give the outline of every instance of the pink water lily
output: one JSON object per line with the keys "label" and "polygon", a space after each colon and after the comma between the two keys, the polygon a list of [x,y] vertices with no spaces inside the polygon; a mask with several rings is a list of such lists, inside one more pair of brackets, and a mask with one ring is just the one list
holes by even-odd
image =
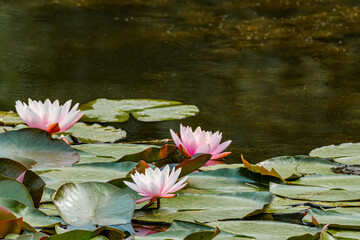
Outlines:
{"label": "pink water lily", "polygon": [[[195,154],[199,153],[210,154],[212,155],[211,160],[219,159],[224,157],[230,154],[232,152],[223,152],[230,144],[232,140],[229,140],[220,144],[222,137],[222,133],[218,132],[213,133],[209,131],[204,131],[199,127],[193,132],[191,127],[185,127],[180,124],[180,132],[181,140],[179,137],[172,129],[170,131],[173,139],[180,151],[185,157],[190,158]],[[206,165],[211,165],[210,163]]]}
{"label": "pink water lily", "polygon": [[172,198],[176,196],[175,192],[181,189],[186,186],[187,177],[182,178],[181,180],[177,182],[179,176],[181,171],[181,167],[175,171],[175,167],[170,171],[169,165],[167,165],[161,170],[158,168],[153,169],[149,168],[146,169],[144,174],[137,172],[131,175],[134,183],[123,181],[126,185],[135,191],[140,195],[144,197],[136,201],[136,203],[140,203],[149,200],[151,201],[145,206],[150,206],[156,199],[159,207],[160,207],[160,198]]}
{"label": "pink water lily", "polygon": [[48,98],[43,104],[41,101],[34,101],[30,99],[28,101],[28,105],[18,100],[15,105],[17,112],[22,120],[29,126],[33,128],[38,128],[49,132],[53,134],[66,131],[78,121],[85,113],[78,110],[78,103],[70,110],[72,100],[67,101],[64,105],[59,105],[59,101],[55,100],[52,104]]}

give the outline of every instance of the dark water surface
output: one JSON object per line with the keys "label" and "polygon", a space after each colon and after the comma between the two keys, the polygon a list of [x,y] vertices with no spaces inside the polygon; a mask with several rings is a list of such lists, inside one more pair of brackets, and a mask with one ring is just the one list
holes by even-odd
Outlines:
{"label": "dark water surface", "polygon": [[180,123],[194,127],[201,125],[205,130],[222,131],[225,140],[231,139],[233,143],[228,149],[234,153],[227,159],[232,162],[239,162],[241,152],[249,161],[254,162],[281,155],[307,154],[311,149],[325,145],[360,140],[360,2],[347,0],[310,0],[306,1],[264,0],[224,1],[210,0],[188,1],[168,1],[152,0],[114,1],[74,0],[14,0],[0,2],[0,110],[14,110],[15,100],[56,98],[63,102],[69,99],[82,103],[98,98],[155,98],[181,101],[199,106],[201,112],[198,116],[178,121],[171,121],[156,123],[141,123],[134,120],[116,126],[127,130],[130,140],[170,138],[169,127],[178,130]]}

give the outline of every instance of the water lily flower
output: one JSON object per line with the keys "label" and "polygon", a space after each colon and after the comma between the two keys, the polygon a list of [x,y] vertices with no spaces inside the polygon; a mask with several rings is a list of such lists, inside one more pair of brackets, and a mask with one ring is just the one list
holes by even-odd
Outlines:
{"label": "water lily flower", "polygon": [[78,110],[78,103],[70,110],[72,100],[67,101],[64,105],[59,105],[59,101],[55,100],[52,104],[49,99],[46,99],[44,103],[40,101],[34,101],[28,98],[28,105],[18,100],[15,105],[17,112],[22,120],[29,126],[33,128],[38,128],[49,132],[53,134],[65,131],[75,124],[85,113]]}
{"label": "water lily flower", "polygon": [[171,128],[170,130],[171,134],[174,141],[180,151],[185,157],[190,158],[195,154],[199,153],[210,154],[212,155],[211,160],[214,160],[222,158],[230,154],[232,152],[223,152],[230,144],[232,140],[229,140],[220,144],[222,138],[222,134],[218,131],[213,134],[211,131],[204,131],[199,127],[193,132],[191,127],[185,127],[180,124],[180,130],[181,140],[178,136]]}
{"label": "water lily flower", "polygon": [[140,195],[144,197],[136,201],[136,203],[141,203],[150,200],[149,204],[143,207],[145,208],[149,206],[157,199],[157,207],[160,208],[160,198],[173,198],[177,195],[173,193],[181,189],[186,186],[187,177],[182,178],[180,181],[176,182],[177,181],[181,171],[181,167],[175,171],[175,167],[170,171],[169,165],[167,165],[161,170],[157,167],[153,170],[152,168],[148,168],[145,170],[145,174],[137,172],[135,174],[131,174],[134,183],[123,181],[126,185],[135,191]]}

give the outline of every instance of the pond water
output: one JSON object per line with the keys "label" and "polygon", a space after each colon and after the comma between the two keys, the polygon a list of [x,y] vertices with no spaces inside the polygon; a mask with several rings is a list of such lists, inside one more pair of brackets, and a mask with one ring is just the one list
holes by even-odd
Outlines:
{"label": "pond water", "polygon": [[143,123],[132,120],[126,123],[114,125],[127,131],[129,136],[126,141],[170,138],[169,128],[178,130],[180,123],[194,127],[199,126],[206,130],[222,130],[224,140],[232,140],[229,150],[234,153],[228,157],[228,162],[239,162],[241,152],[251,163],[282,155],[307,154],[311,149],[325,145],[360,140],[360,2],[353,0],[313,0],[309,1],[267,0],[224,1],[216,0],[183,1],[149,0],[104,1],[86,0],[13,0],[0,2],[0,110],[14,110],[15,100],[38,99],[58,99],[63,102],[69,99],[82,103],[99,98],[153,98],[182,101],[187,104],[196,104],[201,112],[195,117],[181,120],[155,123]]}

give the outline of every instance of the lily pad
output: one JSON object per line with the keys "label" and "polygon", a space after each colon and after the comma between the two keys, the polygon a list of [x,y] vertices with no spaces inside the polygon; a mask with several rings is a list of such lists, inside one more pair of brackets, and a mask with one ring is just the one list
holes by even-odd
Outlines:
{"label": "lily pad", "polygon": [[181,119],[189,117],[194,116],[199,112],[199,109],[194,105],[178,105],[180,106],[176,106],[157,108],[145,109],[145,110],[133,112],[131,113],[137,120],[145,122],[150,122],[161,121],[170,120]]}
{"label": "lily pad", "polygon": [[27,206],[32,207],[34,207],[34,204],[30,194],[25,186],[19,182],[14,179],[8,178],[0,175],[0,190],[1,188],[0,194],[0,198],[5,198],[14,199],[19,201]]}
{"label": "lily pad", "polygon": [[306,200],[315,201],[332,202],[339,201],[360,201],[360,191],[352,191],[340,189],[330,189],[325,187],[307,186],[293,185],[279,184],[272,183],[270,186],[270,191],[279,196],[294,199]]}
{"label": "lily pad", "polygon": [[249,216],[261,213],[266,209],[273,199],[273,195],[268,192],[241,192],[243,193],[221,194],[188,194],[180,193],[176,198],[170,199],[161,199],[161,208],[150,211],[136,211],[134,219],[143,221],[168,222],[173,222],[174,220],[191,221],[195,220],[201,222],[214,221],[220,219],[240,219]]}
{"label": "lily pad", "polygon": [[[101,162],[114,162],[120,159],[126,155],[139,153],[148,148],[152,147],[157,148],[161,148],[155,145],[135,144],[123,144],[119,143],[117,144],[88,144],[76,145],[72,146],[75,150],[80,150],[80,163]],[[143,159],[138,159],[141,160]]]}
{"label": "lily pad", "polygon": [[43,233],[39,232],[27,232],[27,233],[19,235],[17,234],[10,234],[4,239],[15,240],[43,240],[47,239],[47,235]]}
{"label": "lily pad", "polygon": [[2,206],[6,208],[12,212],[17,218],[22,217],[24,221],[34,227],[49,227],[54,226],[59,223],[63,223],[63,222],[60,218],[54,217],[50,217],[45,214],[39,210],[35,208],[27,206],[24,204],[16,200],[12,199],[4,198],[0,198],[0,206]]}
{"label": "lily pad", "polygon": [[335,161],[343,164],[360,165],[360,143],[342,143],[344,144],[326,146],[314,149],[309,154],[310,156],[324,158],[333,158]]}
{"label": "lily pad", "polygon": [[359,240],[360,238],[360,231],[356,230],[351,230],[335,228],[334,229],[330,228],[329,230],[328,228],[328,232],[332,234],[336,239],[347,240]]}
{"label": "lily pad", "polygon": [[[164,232],[163,232],[142,237],[140,236],[136,236],[136,240],[148,239],[149,240],[163,240],[167,239],[176,240],[184,240],[184,238],[193,233],[208,231],[210,231],[214,234],[215,229],[211,227],[192,222],[188,222],[175,220],[171,225],[169,229]],[[240,240],[240,238],[235,238],[235,236],[231,234],[224,232],[222,232],[218,235],[217,235],[216,239],[224,240],[223,236],[224,237],[226,237],[230,240],[231,239],[235,239]],[[193,238],[194,240],[197,239],[208,239],[199,237],[197,238]]]}
{"label": "lily pad", "polygon": [[277,240],[300,239],[317,239],[315,236],[319,237],[322,227],[311,227],[295,224],[286,223],[282,222],[270,221],[219,221],[208,223],[207,225],[220,228],[220,230],[225,231],[231,233],[235,235],[242,235],[251,236],[256,238],[256,240]]}
{"label": "lily pad", "polygon": [[94,181],[105,182],[113,179],[125,177],[128,172],[136,166],[136,163],[130,162],[125,162],[121,163],[102,163],[80,164],[69,167],[67,167],[41,173],[39,175],[46,183],[47,188],[55,189],[55,190],[65,183],[70,182],[77,182]]}
{"label": "lily pad", "polygon": [[80,122],[74,125],[68,130],[60,134],[68,135],[72,135],[79,139],[80,141],[84,143],[107,142],[113,142],[122,139],[126,137],[126,131],[125,131],[121,129],[117,129],[111,126],[104,127],[99,124],[88,125],[84,123]]}
{"label": "lily pad", "polygon": [[13,125],[20,124],[24,123],[22,119],[21,119],[17,113],[12,112],[0,111],[0,122],[4,123],[6,125]]}
{"label": "lily pad", "polygon": [[276,181],[277,179],[272,177],[264,176],[249,171],[245,168],[241,167],[236,169],[229,169],[225,168],[216,170],[193,173],[189,175],[186,188],[181,191],[190,192],[198,192],[221,193],[232,193],[236,192],[259,191],[267,191],[269,186],[269,181]]}
{"label": "lily pad", "polygon": [[79,154],[62,140],[54,139],[52,138],[50,133],[39,129],[26,128],[15,131],[9,131],[0,134],[0,158],[8,158],[19,162],[29,168],[36,164],[34,169],[49,168],[53,168],[72,165],[79,160]]}
{"label": "lily pad", "polygon": [[79,226],[87,224],[90,222],[97,225],[109,225],[126,224],[131,221],[135,207],[135,201],[134,197],[128,194],[124,194],[122,190],[108,183],[90,182],[78,183],[80,184],[68,183],[62,186],[56,193],[54,199],[54,203],[59,211],[62,218],[69,224],[75,226]]}
{"label": "lily pad", "polygon": [[357,213],[352,210],[354,209],[348,209],[352,212],[350,213],[345,213],[337,212],[337,209],[322,210],[313,208],[308,211],[308,213],[303,219],[304,222],[312,222],[312,217],[315,217],[319,224],[330,224],[329,227],[343,228],[350,229],[355,229],[360,230],[360,214],[358,211]]}
{"label": "lily pad", "polygon": [[120,158],[118,161],[133,161],[138,162],[142,160],[146,162],[152,162],[159,161],[165,159],[169,157],[175,152],[177,148],[176,145],[173,145],[167,144],[161,147],[155,146],[154,146],[144,149],[143,151],[131,154],[128,154]]}
{"label": "lily pad", "polygon": [[331,189],[342,189],[354,191],[359,191],[360,193],[360,176],[355,175],[333,174],[316,174],[312,175],[306,176],[296,180],[290,183],[294,184],[325,187]]}
{"label": "lily pad", "polygon": [[16,234],[20,234],[21,229],[23,220],[22,218],[14,218],[16,219],[4,220],[0,221],[0,238],[3,239],[9,234],[13,234],[12,233]]}
{"label": "lily pad", "polygon": [[323,159],[317,158],[301,155],[298,156],[282,156],[269,159],[258,164],[257,165],[265,168],[270,171],[274,169],[278,172],[283,179],[288,180],[296,179],[300,177],[305,174],[310,174],[314,173],[321,174],[332,174],[330,168],[339,166],[340,165]]}
{"label": "lily pad", "polygon": [[80,109],[85,111],[86,115],[82,119],[83,121],[88,122],[126,122],[129,118],[129,112],[137,111],[146,109],[151,108],[155,108],[169,106],[178,105],[182,104],[181,102],[160,100],[150,99],[124,99],[120,100],[110,99],[105,99],[97,99],[93,101],[87,103],[80,106]]}
{"label": "lily pad", "polygon": [[13,127],[11,126],[0,126],[0,133],[2,133],[8,131],[17,130],[25,128],[29,128],[28,126],[23,124],[20,124]]}

